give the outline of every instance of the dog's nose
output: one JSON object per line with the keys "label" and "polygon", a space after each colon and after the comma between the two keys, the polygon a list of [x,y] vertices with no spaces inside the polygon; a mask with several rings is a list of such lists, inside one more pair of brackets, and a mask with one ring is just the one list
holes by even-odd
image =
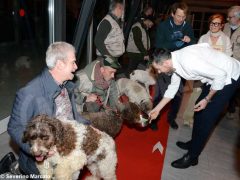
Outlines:
{"label": "dog's nose", "polygon": [[42,152],[39,148],[38,146],[34,145],[31,147],[32,154],[35,156],[38,156],[42,154]]}
{"label": "dog's nose", "polygon": [[31,151],[34,156],[39,156],[43,153],[39,150],[34,150],[32,149]]}

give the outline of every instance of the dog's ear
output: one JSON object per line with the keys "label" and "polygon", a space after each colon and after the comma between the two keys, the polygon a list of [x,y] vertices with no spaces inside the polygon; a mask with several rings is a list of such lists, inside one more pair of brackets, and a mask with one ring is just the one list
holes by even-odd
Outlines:
{"label": "dog's ear", "polygon": [[27,143],[31,138],[32,135],[31,134],[32,131],[30,130],[34,129],[37,123],[38,122],[40,121],[43,115],[39,115],[35,117],[30,120],[27,124],[25,128],[25,131],[23,132],[22,141],[23,143]]}
{"label": "dog's ear", "polygon": [[130,125],[131,125],[137,122],[136,120],[138,119],[140,111],[139,107],[134,103],[130,102],[126,102],[128,103],[124,103],[125,107],[121,113],[121,118],[126,120],[125,122]]}
{"label": "dog's ear", "polygon": [[63,138],[64,128],[60,120],[55,118],[51,118],[50,120],[49,118],[48,124],[51,128],[52,133],[53,133],[57,143],[61,143]]}
{"label": "dog's ear", "polygon": [[31,131],[32,133],[31,129],[35,126],[36,122],[36,119],[39,117],[37,116],[38,117],[34,118],[28,122],[28,123],[25,128],[25,131],[23,132],[22,141],[23,143],[27,143],[31,138]]}
{"label": "dog's ear", "polygon": [[30,136],[32,136],[31,131],[32,133],[31,129],[35,126],[35,124],[32,119],[30,122],[29,121],[26,127],[24,133],[23,131],[22,141],[23,143],[27,143],[30,139],[31,140],[32,137]]}

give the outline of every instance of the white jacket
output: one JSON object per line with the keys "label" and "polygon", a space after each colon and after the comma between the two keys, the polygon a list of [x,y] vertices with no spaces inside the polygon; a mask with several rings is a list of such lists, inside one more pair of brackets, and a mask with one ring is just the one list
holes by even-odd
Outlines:
{"label": "white jacket", "polygon": [[210,31],[207,32],[207,33],[201,36],[198,43],[207,43],[213,47],[215,49],[225,53],[226,54],[230,56],[232,56],[232,45],[230,39],[226,34],[221,31],[220,32],[220,36],[217,41],[215,45],[213,45],[210,37]]}

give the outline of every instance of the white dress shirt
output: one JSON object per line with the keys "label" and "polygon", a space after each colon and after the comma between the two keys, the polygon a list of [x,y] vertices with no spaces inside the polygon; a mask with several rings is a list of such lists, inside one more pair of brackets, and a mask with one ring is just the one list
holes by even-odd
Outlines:
{"label": "white dress shirt", "polygon": [[181,79],[180,76],[187,80],[199,80],[203,83],[211,84],[211,89],[216,90],[221,90],[226,85],[231,84],[232,79],[237,80],[240,74],[240,62],[233,58],[210,47],[210,45],[206,43],[201,43],[203,44],[192,45],[176,51],[172,52],[172,59],[173,67],[175,71],[172,76],[171,83],[165,93],[163,97],[173,98],[178,90]]}

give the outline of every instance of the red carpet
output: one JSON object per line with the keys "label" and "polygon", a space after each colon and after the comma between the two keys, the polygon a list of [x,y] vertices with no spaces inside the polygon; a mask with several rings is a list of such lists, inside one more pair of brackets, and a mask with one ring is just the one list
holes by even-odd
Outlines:
{"label": "red carpet", "polygon": [[[116,139],[117,153],[118,157],[117,176],[117,180],[147,180],[145,179],[154,180],[160,180],[162,171],[166,148],[169,128],[168,124],[166,120],[166,112],[164,112],[161,117],[161,120],[158,121],[158,130],[154,131],[149,128],[145,130],[140,131],[133,128],[131,129],[124,125],[122,131]],[[152,151],[153,147],[159,140],[165,148],[162,155],[157,149],[153,154]]]}
{"label": "red carpet", "polygon": [[[169,126],[167,122],[167,112],[168,106],[161,111],[161,118],[158,122],[158,130],[154,131],[149,128],[145,129],[137,130],[134,128],[130,128],[124,125],[119,135],[115,138],[116,142],[116,146],[118,159],[117,170],[117,180],[160,180],[161,178],[162,171],[164,160],[167,143],[168,134],[169,130]],[[153,146],[159,141],[164,148],[163,155],[157,150],[152,153]],[[85,169],[81,175],[80,179],[85,179],[86,176],[91,174]],[[127,101],[126,97],[123,96],[121,101]],[[154,92],[151,90],[152,94]]]}

